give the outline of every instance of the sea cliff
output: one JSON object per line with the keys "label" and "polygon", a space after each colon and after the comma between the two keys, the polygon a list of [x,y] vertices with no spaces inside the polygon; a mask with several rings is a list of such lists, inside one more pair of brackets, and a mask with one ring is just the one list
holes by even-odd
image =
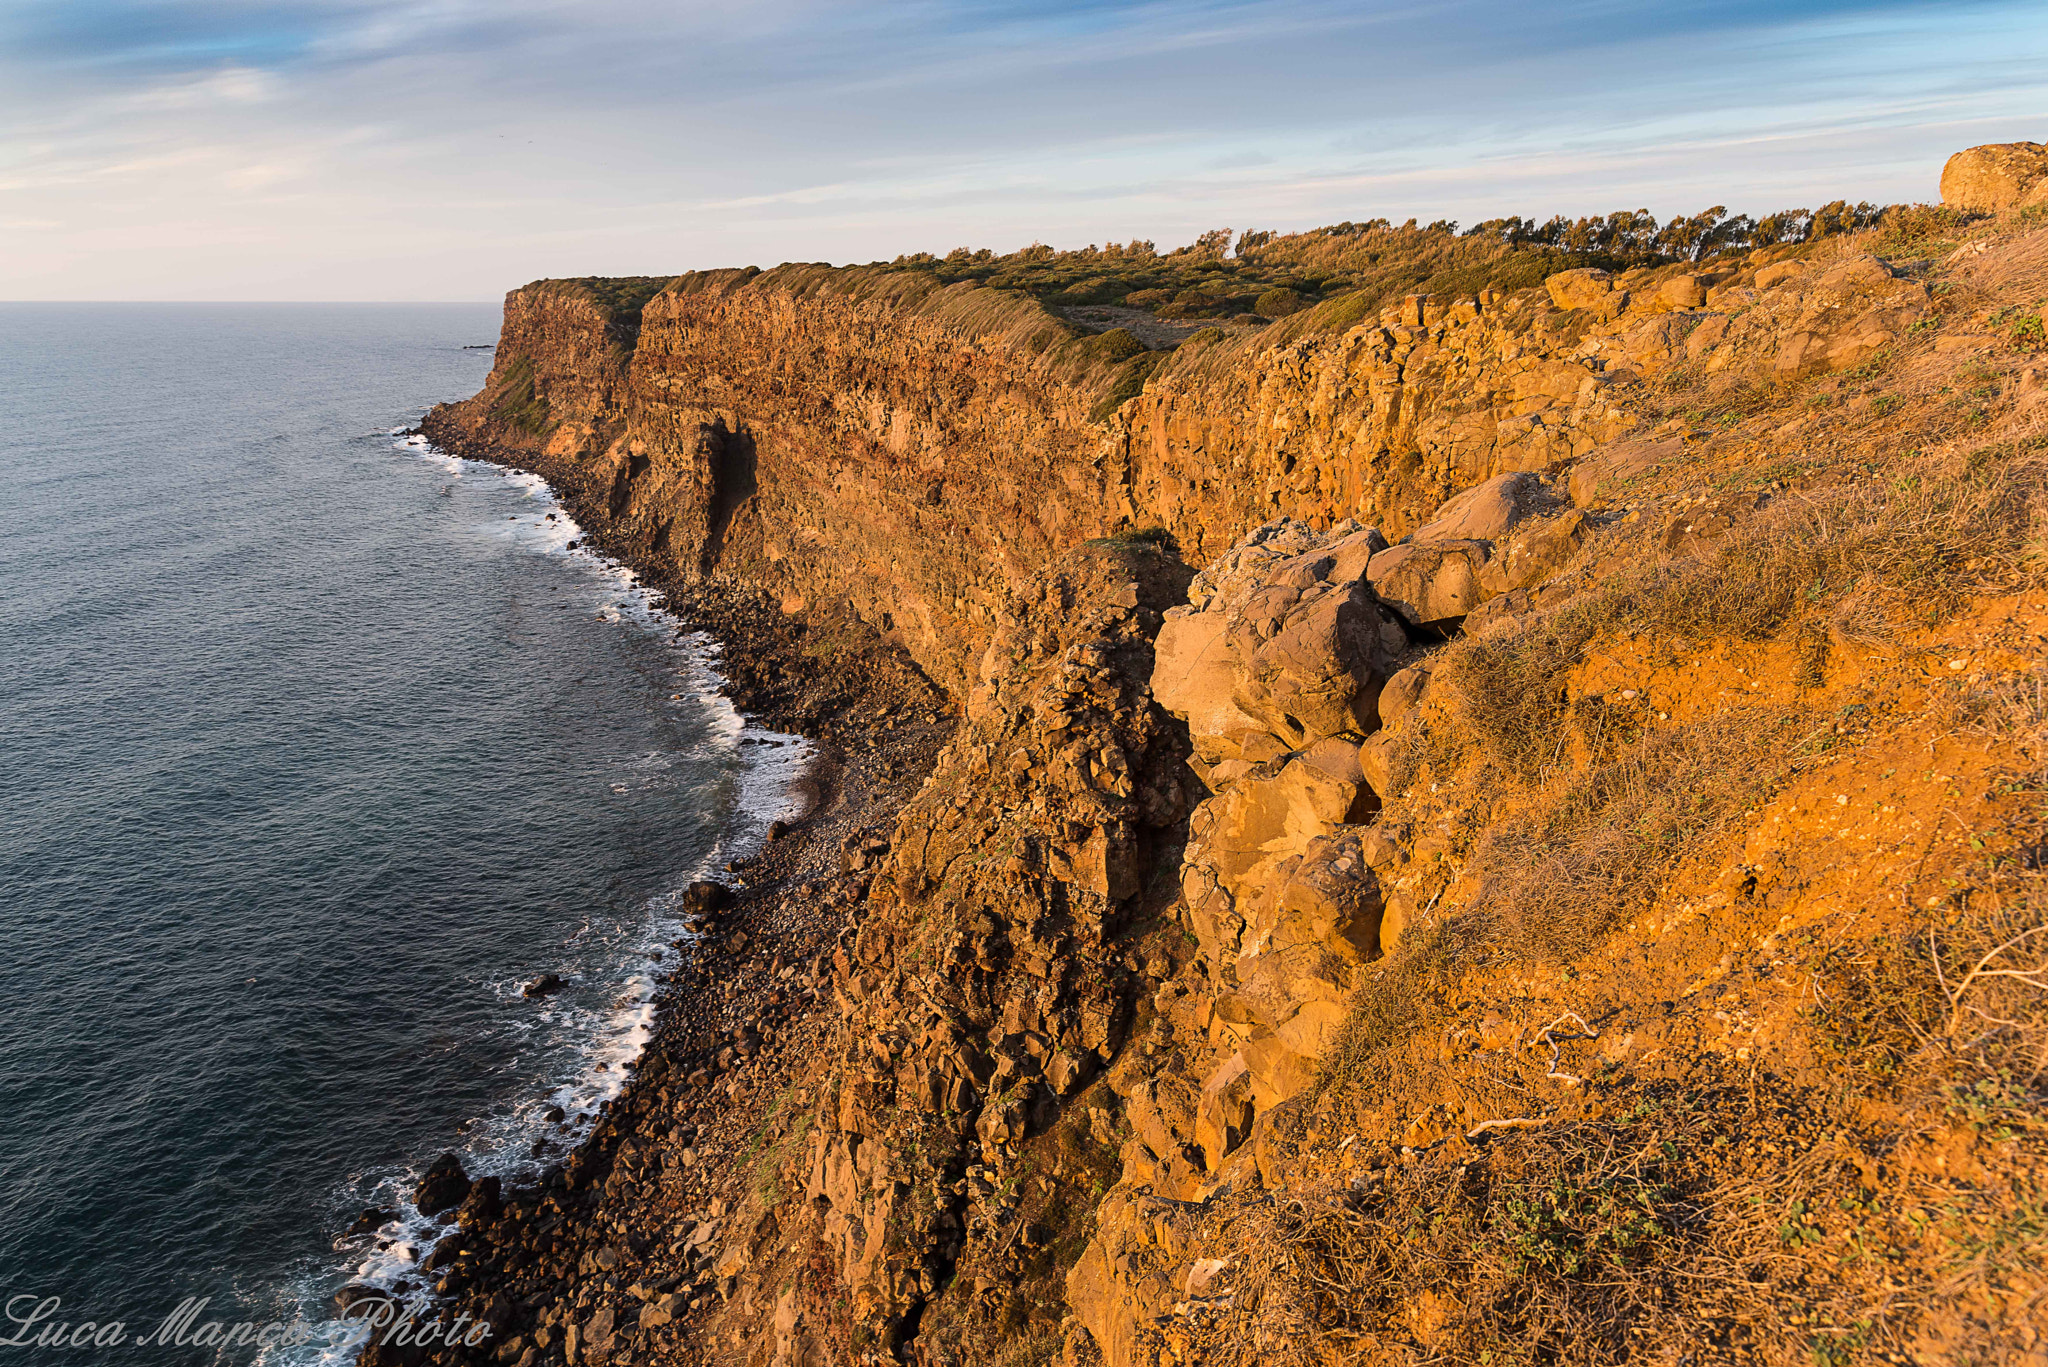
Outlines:
{"label": "sea cliff", "polygon": [[501,1362],[1099,1364],[1486,1361],[2017,1361],[2040,1346],[2044,951],[2043,464],[2048,229],[2015,202],[1893,212],[1833,234],[1617,269],[1586,264],[1458,293],[1355,293],[1146,345],[1147,326],[908,266],[715,271],[645,282],[539,282],[511,293],[490,383],[422,424],[441,447],[542,472],[598,542],[713,618],[766,675],[830,673],[835,650],[894,681],[885,705],[786,714],[853,752],[904,724],[938,728],[833,838],[831,866],[737,875],[777,889],[774,957],[750,947],[750,910],[708,917],[697,988],[773,994],[771,1025],[668,1034],[573,1171],[438,1251],[449,1301],[493,1318]]}

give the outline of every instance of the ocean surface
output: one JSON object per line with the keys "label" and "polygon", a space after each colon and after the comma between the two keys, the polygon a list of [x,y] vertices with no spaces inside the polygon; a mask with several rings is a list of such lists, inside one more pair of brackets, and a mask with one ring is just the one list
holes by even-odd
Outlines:
{"label": "ocean surface", "polygon": [[[568,546],[578,533],[539,480],[447,457],[402,434],[434,402],[470,395],[488,374],[496,306],[0,305],[0,1074],[0,1268],[0,1343],[52,1296],[62,1304],[38,1324],[122,1321],[129,1344],[22,1356],[19,1361],[317,1362],[318,1348],[135,1347],[187,1296],[208,1300],[199,1321],[324,1320],[332,1293],[356,1275],[403,1287],[425,1233],[403,1198],[426,1163],[454,1148],[474,1172],[531,1173],[614,1088],[643,1034],[658,956],[674,956],[670,902],[689,880],[750,845],[781,808],[800,745],[748,730],[714,689],[712,648],[655,613],[624,571]],[[338,1238],[362,1208],[398,1211],[378,1235]],[[528,1001],[521,985],[550,970],[570,980],[560,996]]]}

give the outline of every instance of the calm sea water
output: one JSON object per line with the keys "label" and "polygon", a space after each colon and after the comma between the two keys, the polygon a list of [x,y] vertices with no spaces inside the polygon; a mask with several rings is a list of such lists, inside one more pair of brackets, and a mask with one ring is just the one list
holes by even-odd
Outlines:
{"label": "calm sea water", "polygon": [[[0,1021],[0,1294],[62,1297],[61,1320],[123,1320],[138,1337],[188,1295],[212,1298],[205,1319],[315,1316],[351,1274],[402,1280],[419,1231],[403,1221],[347,1244],[335,1238],[363,1206],[389,1205],[436,1153],[462,1148],[472,1168],[517,1174],[563,1132],[540,1117],[551,1103],[585,1113],[611,1092],[645,1022],[653,957],[673,935],[666,899],[776,815],[796,747],[753,733],[711,692],[706,649],[651,613],[625,573],[566,547],[576,532],[539,481],[448,458],[394,435],[436,401],[473,393],[487,372],[497,309],[486,306],[0,306]],[[48,1361],[247,1362],[253,1353],[126,1347]],[[522,999],[520,984],[547,970],[570,977],[570,990],[544,1003]]]}

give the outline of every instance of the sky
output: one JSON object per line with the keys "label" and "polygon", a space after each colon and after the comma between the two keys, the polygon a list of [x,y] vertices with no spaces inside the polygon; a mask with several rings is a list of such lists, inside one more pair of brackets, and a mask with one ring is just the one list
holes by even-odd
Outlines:
{"label": "sky", "polygon": [[1661,217],[1718,204],[1753,214],[1835,200],[1934,201],[1943,159],[1978,142],[2048,139],[2048,8],[2038,0],[1346,0],[859,0],[0,0],[0,299],[209,300],[486,300],[542,276],[648,274],[789,260],[870,261],[920,251],[1151,239],[1164,251],[1216,226],[1288,230],[1371,217],[1461,220],[1646,208]]}

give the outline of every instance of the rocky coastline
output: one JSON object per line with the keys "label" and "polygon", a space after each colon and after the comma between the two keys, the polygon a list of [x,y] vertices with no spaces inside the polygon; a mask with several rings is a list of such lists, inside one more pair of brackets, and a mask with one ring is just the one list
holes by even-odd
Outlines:
{"label": "rocky coastline", "polygon": [[[530,1366],[632,1341],[651,1357],[688,1341],[693,1320],[733,1288],[724,1221],[740,1203],[726,1190],[750,1144],[813,1101],[815,1054],[830,1033],[830,954],[848,937],[901,805],[921,784],[954,726],[954,705],[905,658],[856,621],[792,621],[769,602],[736,586],[662,582],[659,565],[635,564],[631,548],[609,543],[606,514],[565,490],[564,502],[591,542],[635,570],[678,624],[716,640],[723,691],[755,725],[812,738],[817,752],[798,782],[800,815],[774,825],[768,843],[686,894],[689,962],[661,982],[651,1037],[622,1088],[577,1147],[532,1186],[505,1189],[494,1176],[470,1180],[453,1153],[432,1164],[417,1192],[421,1214],[438,1218],[440,1232],[418,1266],[440,1315],[491,1326],[482,1348],[489,1360]],[[366,1367],[439,1361],[446,1348],[409,1343],[398,1335],[368,1342],[359,1359]],[[420,430],[444,450],[525,470],[512,453],[470,443],[429,421]],[[335,1298],[340,1313],[377,1293],[353,1284]],[[830,653],[804,650],[811,632],[830,633]],[[348,1237],[374,1238],[369,1212]]]}

